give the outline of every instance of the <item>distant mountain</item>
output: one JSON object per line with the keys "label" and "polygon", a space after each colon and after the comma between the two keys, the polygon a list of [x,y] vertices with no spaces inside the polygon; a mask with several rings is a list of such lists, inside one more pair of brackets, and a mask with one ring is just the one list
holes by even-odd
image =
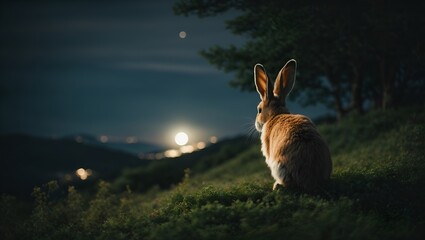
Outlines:
{"label": "distant mountain", "polygon": [[[0,190],[1,193],[10,193],[20,195],[25,195],[31,192],[33,187],[55,179],[63,183],[81,184],[83,182],[89,182],[94,179],[112,179],[119,175],[122,169],[126,167],[140,167],[151,163],[147,160],[142,160],[131,154],[120,151],[108,149],[97,144],[82,142],[78,142],[73,139],[45,139],[21,135],[4,135],[0,137],[0,152],[1,164],[0,169],[1,173]],[[77,174],[77,169],[83,168],[80,175]],[[85,181],[81,180],[85,177]]]}
{"label": "distant mountain", "polygon": [[86,134],[81,134],[77,135],[68,136],[63,138],[64,139],[70,140],[86,144],[95,146],[107,148],[121,151],[135,155],[138,155],[144,153],[164,151],[162,150],[166,149],[162,146],[150,143],[140,141],[133,137],[128,137],[127,141],[123,140],[119,141],[110,140],[106,138],[104,141],[94,136]]}

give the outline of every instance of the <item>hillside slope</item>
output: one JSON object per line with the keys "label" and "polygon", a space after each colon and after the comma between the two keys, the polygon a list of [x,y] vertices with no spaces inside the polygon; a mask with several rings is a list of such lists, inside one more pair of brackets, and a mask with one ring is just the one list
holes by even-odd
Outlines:
{"label": "hillside slope", "polygon": [[29,195],[34,187],[53,180],[75,184],[82,184],[75,174],[75,171],[80,168],[91,169],[94,175],[88,178],[89,183],[93,178],[109,180],[117,176],[124,167],[130,167],[143,166],[151,162],[147,160],[140,160],[135,156],[121,152],[76,142],[72,140],[60,139],[58,140],[38,138],[24,135],[4,135],[0,137],[1,170],[0,193],[11,193],[17,195]]}
{"label": "hillside slope", "polygon": [[[145,194],[133,193],[129,190],[120,194],[113,194],[108,183],[101,183],[96,197],[83,198],[75,189],[70,187],[68,197],[64,200],[49,198],[56,189],[53,183],[43,190],[38,189],[35,194],[37,204],[28,220],[18,219],[11,213],[3,214],[2,219],[10,219],[2,230],[3,240],[12,235],[22,238],[60,239],[71,235],[75,239],[276,239],[423,239],[425,235],[425,193],[423,189],[425,182],[425,107],[421,106],[398,111],[374,112],[364,116],[352,116],[337,125],[323,125],[318,128],[329,143],[333,155],[334,171],[328,185],[318,195],[309,195],[281,188],[276,191],[271,191],[273,181],[259,151],[259,144],[254,144],[222,163],[201,173],[190,175],[187,171],[185,177],[176,187],[162,191],[155,188]],[[2,208],[14,206],[10,199],[2,198]],[[26,224],[11,224],[20,221]]]}
{"label": "hillside slope", "polygon": [[180,157],[174,158],[166,158],[154,161],[147,166],[127,168],[124,170],[122,175],[114,181],[113,188],[119,190],[123,190],[129,187],[134,191],[140,192],[144,192],[153,187],[158,187],[162,189],[167,189],[174,185],[178,184],[184,176],[185,169],[190,169],[192,175],[201,175],[227,162],[253,146],[256,141],[250,141],[246,138],[242,136],[233,138],[225,139],[215,144],[210,145],[201,151],[196,151],[190,154],[185,154]]}

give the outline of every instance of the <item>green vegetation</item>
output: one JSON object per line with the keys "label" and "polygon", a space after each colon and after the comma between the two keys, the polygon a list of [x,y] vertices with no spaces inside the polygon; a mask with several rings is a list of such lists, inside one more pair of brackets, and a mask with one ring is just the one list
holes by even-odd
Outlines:
{"label": "green vegetation", "polygon": [[[142,192],[131,191],[131,187],[124,191],[114,192],[110,183],[100,182],[96,195],[85,194],[70,186],[64,198],[62,191],[54,181],[34,190],[35,203],[28,217],[12,196],[1,197],[1,239],[224,239],[422,239],[425,235],[425,187],[425,107],[421,106],[397,111],[376,111],[364,116],[351,115],[336,125],[322,125],[318,128],[329,143],[333,154],[334,170],[331,180],[318,195],[309,195],[282,188],[272,192],[272,179],[260,153],[258,142],[249,144],[237,154],[225,151],[215,151],[210,153],[208,158],[199,158],[197,162],[212,168],[208,169],[199,167],[196,161],[186,166],[192,166],[192,171],[186,170],[185,175],[176,186],[163,188],[154,185]],[[160,178],[162,169],[149,176]],[[226,159],[225,155],[232,156]]]}

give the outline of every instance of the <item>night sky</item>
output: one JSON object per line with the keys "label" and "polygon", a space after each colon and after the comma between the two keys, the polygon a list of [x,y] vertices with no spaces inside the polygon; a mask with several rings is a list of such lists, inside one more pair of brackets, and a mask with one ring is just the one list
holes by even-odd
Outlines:
{"label": "night sky", "polygon": [[[191,141],[203,141],[214,135],[220,138],[247,133],[253,123],[259,98],[257,92],[246,93],[229,87],[228,81],[233,78],[232,74],[223,74],[199,55],[199,50],[218,44],[224,46],[231,44],[239,45],[244,42],[243,37],[233,35],[225,29],[224,20],[236,16],[229,14],[208,18],[173,16],[172,7],[173,1],[44,1],[37,3],[17,1],[9,4],[2,3],[1,12],[1,133],[21,133],[46,137],[58,137],[83,133],[95,136],[105,135],[114,140],[134,136],[143,141],[172,146],[174,134],[180,131],[188,132]],[[323,114],[322,108],[301,108],[296,104],[290,103],[290,110],[313,117]],[[185,38],[178,37],[181,30],[187,33]],[[281,57],[288,60],[290,55]]]}

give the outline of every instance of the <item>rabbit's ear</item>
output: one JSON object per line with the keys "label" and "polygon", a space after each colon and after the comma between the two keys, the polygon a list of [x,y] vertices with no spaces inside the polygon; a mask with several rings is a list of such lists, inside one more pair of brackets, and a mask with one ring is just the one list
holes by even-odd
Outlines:
{"label": "rabbit's ear", "polygon": [[293,88],[294,86],[296,74],[296,68],[297,64],[295,60],[291,58],[284,66],[280,71],[276,79],[274,87],[274,94],[278,96],[283,102],[284,104],[286,98],[289,94]]}
{"label": "rabbit's ear", "polygon": [[272,96],[273,92],[273,86],[269,80],[265,70],[263,66],[260,64],[256,64],[254,68],[254,78],[257,91],[259,94],[262,100],[267,100]]}

